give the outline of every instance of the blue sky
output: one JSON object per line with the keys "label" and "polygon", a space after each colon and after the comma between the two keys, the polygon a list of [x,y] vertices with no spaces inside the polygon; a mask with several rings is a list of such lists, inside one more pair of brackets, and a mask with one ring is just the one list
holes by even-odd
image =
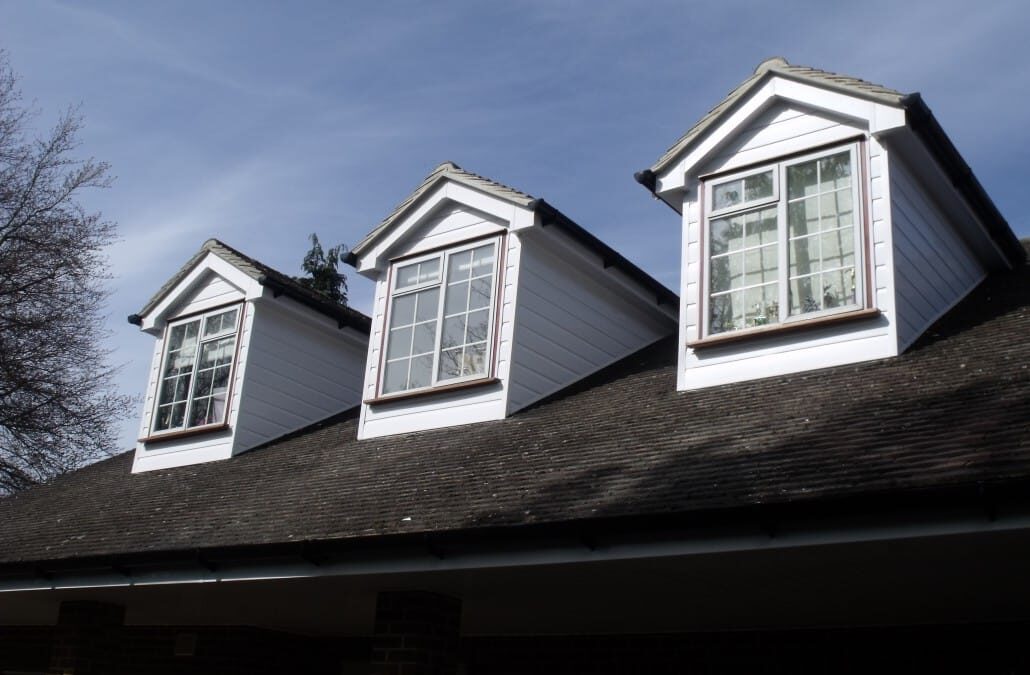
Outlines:
{"label": "blue sky", "polygon": [[[1018,234],[1030,235],[1019,199],[1026,191],[1030,153],[1030,50],[1023,49],[1030,26],[1030,2],[758,2],[465,2],[445,3],[73,2],[0,0],[0,44],[22,81],[22,92],[44,112],[39,123],[46,124],[70,104],[81,104],[86,121],[81,152],[109,162],[117,179],[112,189],[83,195],[83,202],[119,224],[121,241],[109,251],[113,285],[108,325],[115,362],[125,364],[118,383],[125,393],[141,393],[153,340],[124,321],[209,237],[214,236],[287,273],[297,273],[311,231],[328,244],[357,242],[438,163],[446,159],[546,199],[675,290],[678,285],[678,221],[674,213],[652,199],[631,179],[768,56],[860,77],[904,91],[919,91]],[[352,305],[368,310],[372,285],[351,273]],[[122,446],[132,445],[138,422],[134,417],[123,428]]]}

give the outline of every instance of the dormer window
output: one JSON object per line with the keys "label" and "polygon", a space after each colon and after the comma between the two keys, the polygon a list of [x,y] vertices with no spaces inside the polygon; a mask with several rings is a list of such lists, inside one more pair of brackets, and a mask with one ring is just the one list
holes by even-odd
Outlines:
{"label": "dormer window", "polygon": [[384,363],[380,392],[385,395],[431,389],[435,387],[484,379],[491,377],[499,238],[462,245],[451,249],[394,261],[391,273],[392,278]]}
{"label": "dormer window", "polygon": [[168,327],[153,432],[158,433],[224,425],[226,420],[228,394],[235,357],[241,310],[237,307],[222,308],[170,323]]}
{"label": "dormer window", "polygon": [[857,147],[851,145],[705,180],[705,203],[710,205],[705,216],[708,266],[706,272],[708,310],[705,322],[706,336],[798,321],[859,309],[864,301],[861,249]]}

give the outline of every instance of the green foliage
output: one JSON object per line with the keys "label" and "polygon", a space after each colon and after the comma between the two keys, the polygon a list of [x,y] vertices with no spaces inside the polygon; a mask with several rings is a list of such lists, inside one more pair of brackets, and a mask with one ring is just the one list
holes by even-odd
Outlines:
{"label": "green foliage", "polygon": [[333,301],[343,305],[347,305],[347,285],[346,276],[338,270],[338,266],[347,251],[347,247],[342,244],[324,250],[316,234],[310,234],[310,240],[312,245],[310,250],[305,254],[302,264],[302,268],[307,276],[296,279],[302,285],[323,295]]}

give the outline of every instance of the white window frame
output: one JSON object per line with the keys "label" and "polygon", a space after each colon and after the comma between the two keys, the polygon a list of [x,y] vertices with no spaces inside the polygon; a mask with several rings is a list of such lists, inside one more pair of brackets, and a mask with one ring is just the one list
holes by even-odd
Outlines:
{"label": "white window frame", "polygon": [[[384,314],[382,347],[378,365],[377,399],[402,398],[410,395],[488,379],[494,378],[495,338],[500,293],[503,287],[501,283],[501,267],[503,236],[498,235],[466,242],[445,248],[392,260],[387,291],[387,308]],[[485,357],[486,369],[484,373],[439,380],[439,365],[443,333],[447,278],[451,256],[493,243],[494,255],[492,274],[491,302],[488,308],[488,320]],[[389,351],[390,329],[395,298],[433,287],[440,287],[436,319],[436,333],[434,344],[433,360],[429,385],[384,393],[387,359]],[[435,259],[440,260],[438,281],[423,282],[397,290],[399,268]]]}
{"label": "white window frame", "polygon": [[[161,357],[154,388],[154,401],[150,419],[148,436],[154,438],[167,435],[200,432],[223,427],[228,423],[231,407],[234,381],[239,358],[241,334],[245,303],[235,303],[231,305],[225,305],[174,319],[166,324],[163,341]],[[172,330],[175,326],[199,321],[201,329],[208,317],[232,311],[238,309],[234,331],[225,331],[217,334],[209,339],[221,339],[229,335],[235,335],[234,349],[226,392],[225,409],[221,420],[191,427],[187,425],[194,396],[194,392],[202,343],[206,341],[201,339],[201,331],[198,330],[197,346],[188,394],[185,402],[184,425],[155,431],[161,404],[160,396],[167,364],[169,344]]]}
{"label": "white window frame", "polygon": [[[865,260],[865,211],[863,182],[865,174],[860,142],[853,142],[785,158],[732,173],[702,177],[704,205],[701,223],[704,244],[702,253],[703,289],[699,324],[703,338],[745,335],[752,332],[760,332],[860,310],[867,306],[867,272]],[[807,313],[789,315],[789,264],[788,193],[786,188],[787,168],[839,153],[843,151],[850,152],[852,185],[855,286],[855,301],[849,304]],[[711,333],[711,287],[712,271],[710,245],[711,241],[711,220],[768,206],[777,204],[777,263],[778,267],[777,284],[779,312],[776,322],[715,333]],[[747,202],[713,211],[713,187],[752,175],[768,172],[771,168],[774,173],[773,197]]]}

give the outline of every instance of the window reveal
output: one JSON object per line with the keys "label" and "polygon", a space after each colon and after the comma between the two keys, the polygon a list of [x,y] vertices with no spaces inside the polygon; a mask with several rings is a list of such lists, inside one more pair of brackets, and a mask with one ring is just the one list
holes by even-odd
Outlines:
{"label": "window reveal", "polygon": [[387,394],[486,377],[490,365],[498,241],[447,251],[395,266],[381,393]]}
{"label": "window reveal", "polygon": [[157,432],[197,427],[225,422],[228,391],[236,348],[240,308],[236,307],[228,310],[218,310],[169,326],[153,431]]}
{"label": "window reveal", "polygon": [[785,322],[819,313],[830,313],[857,306],[861,301],[860,267],[857,261],[858,219],[856,211],[858,187],[855,175],[855,148],[849,148],[764,168],[746,175],[711,182],[709,187],[708,240],[708,335]]}

